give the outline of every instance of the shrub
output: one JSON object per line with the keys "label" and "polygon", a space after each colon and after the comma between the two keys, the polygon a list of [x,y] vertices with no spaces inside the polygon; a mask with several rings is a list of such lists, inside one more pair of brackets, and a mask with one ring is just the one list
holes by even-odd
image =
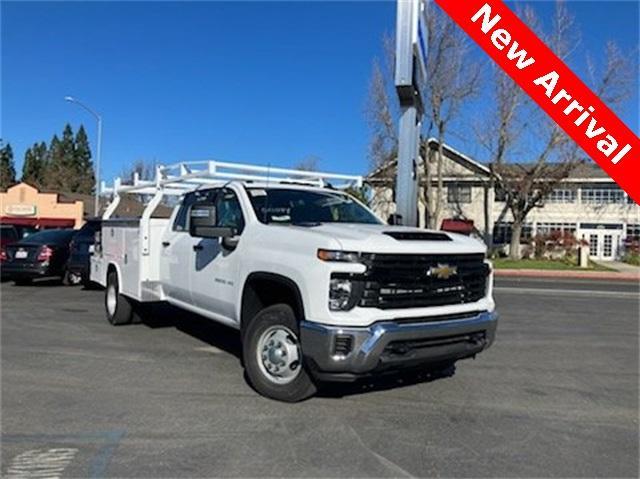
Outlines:
{"label": "shrub", "polygon": [[569,261],[573,260],[576,255],[578,247],[583,245],[587,245],[586,241],[577,239],[571,232],[554,230],[547,234],[538,234],[533,238],[532,253],[536,259],[565,259]]}

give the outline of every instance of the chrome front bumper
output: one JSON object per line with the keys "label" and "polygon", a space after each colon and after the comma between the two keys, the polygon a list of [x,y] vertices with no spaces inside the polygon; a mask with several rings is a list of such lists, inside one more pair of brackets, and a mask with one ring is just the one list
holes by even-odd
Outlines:
{"label": "chrome front bumper", "polygon": [[[303,320],[300,325],[301,343],[305,361],[319,378],[347,380],[379,371],[401,369],[455,360],[473,356],[491,345],[495,337],[498,315],[494,312],[481,312],[476,315],[459,319],[424,318],[424,320],[378,322],[366,327],[337,327]],[[344,353],[344,343],[350,344],[348,353]]]}

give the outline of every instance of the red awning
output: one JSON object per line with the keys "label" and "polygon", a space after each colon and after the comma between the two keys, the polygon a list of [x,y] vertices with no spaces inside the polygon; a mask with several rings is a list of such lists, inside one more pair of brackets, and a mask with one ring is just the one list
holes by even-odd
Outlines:
{"label": "red awning", "polygon": [[4,224],[20,226],[48,227],[67,228],[73,228],[75,225],[75,219],[55,218],[36,218],[12,217],[2,216],[4,217],[0,217],[0,223]]}
{"label": "red awning", "polygon": [[440,230],[451,232],[464,234],[469,236],[474,230],[474,224],[473,220],[453,219],[443,219]]}

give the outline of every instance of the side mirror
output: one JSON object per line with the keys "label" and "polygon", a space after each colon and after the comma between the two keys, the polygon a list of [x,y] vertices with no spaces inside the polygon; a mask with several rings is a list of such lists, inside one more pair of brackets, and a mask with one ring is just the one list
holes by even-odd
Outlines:
{"label": "side mirror", "polygon": [[234,236],[235,232],[234,228],[226,227],[218,227],[216,219],[217,218],[215,205],[195,205],[190,209],[189,233],[192,237],[207,238],[226,238]]}

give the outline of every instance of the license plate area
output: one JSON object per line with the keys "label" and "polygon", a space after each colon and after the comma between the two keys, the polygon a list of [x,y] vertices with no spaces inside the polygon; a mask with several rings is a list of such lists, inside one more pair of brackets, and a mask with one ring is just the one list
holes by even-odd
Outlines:
{"label": "license plate area", "polygon": [[28,252],[24,250],[18,250],[15,255],[15,258],[18,259],[26,259],[28,256]]}

